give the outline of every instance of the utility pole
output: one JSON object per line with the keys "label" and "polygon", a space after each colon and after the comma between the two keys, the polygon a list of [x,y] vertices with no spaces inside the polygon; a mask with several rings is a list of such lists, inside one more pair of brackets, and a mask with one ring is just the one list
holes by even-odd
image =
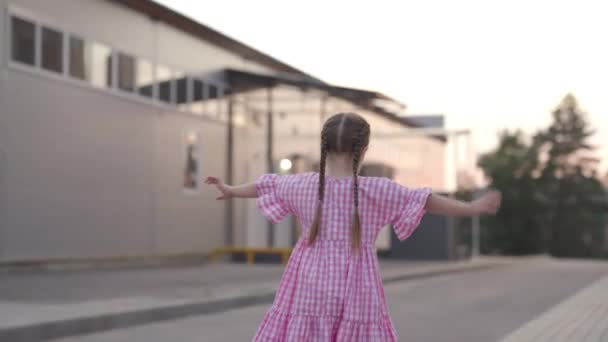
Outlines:
{"label": "utility pole", "polygon": [[[471,258],[476,258],[480,256],[480,218],[477,214],[477,216],[472,217],[472,239]],[[481,190],[476,190],[473,195],[473,199],[479,198],[482,194]]]}

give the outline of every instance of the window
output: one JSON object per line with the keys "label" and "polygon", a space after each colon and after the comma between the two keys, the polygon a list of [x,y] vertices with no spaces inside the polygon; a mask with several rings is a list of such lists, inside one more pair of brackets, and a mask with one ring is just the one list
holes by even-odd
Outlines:
{"label": "window", "polygon": [[188,110],[188,87],[189,83],[187,77],[182,77],[176,80],[176,102],[179,108],[183,110]]}
{"label": "window", "polygon": [[89,71],[90,63],[90,56],[87,56],[85,48],[85,43],[82,39],[70,36],[69,41],[69,72],[70,76],[77,79],[89,81],[90,79]]}
{"label": "window", "polygon": [[100,89],[116,89],[150,99],[154,98],[161,102],[174,105],[180,110],[200,115],[207,114],[217,119],[223,120],[225,115],[224,110],[225,104],[223,98],[225,89],[217,85],[212,85],[201,79],[196,79],[183,72],[122,52],[117,51],[104,44],[86,40],[75,34],[67,33],[61,29],[54,29],[45,24],[23,18],[12,14],[9,18],[9,36],[10,60],[25,65],[29,65],[35,70],[44,70],[82,81],[87,84]]}
{"label": "window", "polygon": [[193,82],[193,101],[202,101],[204,98],[204,82],[198,79],[194,79]]}
{"label": "window", "polygon": [[36,29],[34,24],[28,21],[15,17],[11,18],[12,28],[12,59],[15,61],[30,65],[35,65],[35,43]]}
{"label": "window", "polygon": [[113,64],[112,52],[110,48],[100,43],[93,43],[90,45],[91,65],[91,84],[100,88],[112,88],[113,82],[112,78],[113,70],[112,64]]}
{"label": "window", "polygon": [[217,99],[218,95],[218,88],[214,85],[209,85],[208,90],[208,99],[212,100]]}
{"label": "window", "polygon": [[158,84],[159,100],[168,103],[172,102],[171,101],[171,70],[165,66],[159,65],[157,67],[156,74],[157,84]]}
{"label": "window", "polygon": [[195,132],[187,132],[185,139],[185,153],[186,151],[184,170],[183,186],[184,190],[198,190],[199,186],[199,135]]}
{"label": "window", "polygon": [[46,27],[42,27],[42,39],[41,62],[42,69],[59,73],[63,73],[63,33]]}
{"label": "window", "polygon": [[172,77],[173,75],[172,82],[172,96],[171,103],[175,104],[179,104],[181,100],[185,100],[186,96],[186,90],[184,77],[184,73],[180,71],[174,71]]}
{"label": "window", "polygon": [[134,92],[135,88],[135,64],[136,66],[135,58],[129,55],[122,53],[117,53],[118,67],[118,89],[128,92]]}
{"label": "window", "polygon": [[204,114],[204,82],[198,79],[193,79],[193,89],[191,111],[197,114]]}
{"label": "window", "polygon": [[150,98],[154,97],[154,71],[152,63],[146,60],[139,59],[137,60],[136,77],[136,86],[140,95]]}

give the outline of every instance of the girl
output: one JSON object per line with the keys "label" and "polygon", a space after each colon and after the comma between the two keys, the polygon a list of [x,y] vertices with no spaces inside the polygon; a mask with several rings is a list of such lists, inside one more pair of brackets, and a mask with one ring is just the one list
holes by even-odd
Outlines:
{"label": "girl", "polygon": [[206,183],[216,186],[222,194],[217,199],[241,197],[257,197],[258,209],[274,224],[290,213],[296,216],[303,228],[302,235],[294,248],[272,305],[254,337],[255,341],[397,341],[397,335],[390,316],[383,289],[374,242],[381,228],[390,223],[400,241],[408,238],[418,225],[425,212],[446,215],[477,215],[487,213],[494,214],[500,203],[500,194],[493,191],[468,204],[434,194],[427,188],[409,189],[386,178],[360,177],[358,173],[367,150],[370,134],[370,126],[361,116],[351,113],[341,113],[333,116],[326,121],[321,132],[321,149],[320,172],[280,176],[270,174],[261,176],[256,182],[237,186],[228,185],[213,177],[206,178]]}

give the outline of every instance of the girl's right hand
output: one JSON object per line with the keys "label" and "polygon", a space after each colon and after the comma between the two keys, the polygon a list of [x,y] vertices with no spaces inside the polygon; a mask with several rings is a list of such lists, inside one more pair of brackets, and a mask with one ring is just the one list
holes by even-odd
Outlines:
{"label": "girl's right hand", "polygon": [[216,177],[207,177],[204,184],[213,185],[221,192],[221,196],[219,196],[215,199],[220,200],[225,200],[234,197],[234,194],[231,186],[224,184],[222,180]]}

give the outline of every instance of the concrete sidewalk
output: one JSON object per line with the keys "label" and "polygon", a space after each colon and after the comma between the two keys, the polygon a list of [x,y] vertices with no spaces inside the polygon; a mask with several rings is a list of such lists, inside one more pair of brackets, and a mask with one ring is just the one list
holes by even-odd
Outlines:
{"label": "concrete sidewalk", "polygon": [[[271,302],[284,267],[277,265],[208,264],[198,267],[62,272],[13,272],[0,275],[0,341],[38,341],[137,325],[141,324],[221,311],[232,308],[262,303]],[[453,262],[410,262],[382,261],[381,268],[385,283],[457,272],[470,271],[514,263],[516,259],[502,258],[484,258],[473,261]]]}
{"label": "concrete sidewalk", "polygon": [[501,341],[504,342],[568,342],[572,341],[581,342],[608,342],[608,277],[605,277],[577,293],[522,327]]}

